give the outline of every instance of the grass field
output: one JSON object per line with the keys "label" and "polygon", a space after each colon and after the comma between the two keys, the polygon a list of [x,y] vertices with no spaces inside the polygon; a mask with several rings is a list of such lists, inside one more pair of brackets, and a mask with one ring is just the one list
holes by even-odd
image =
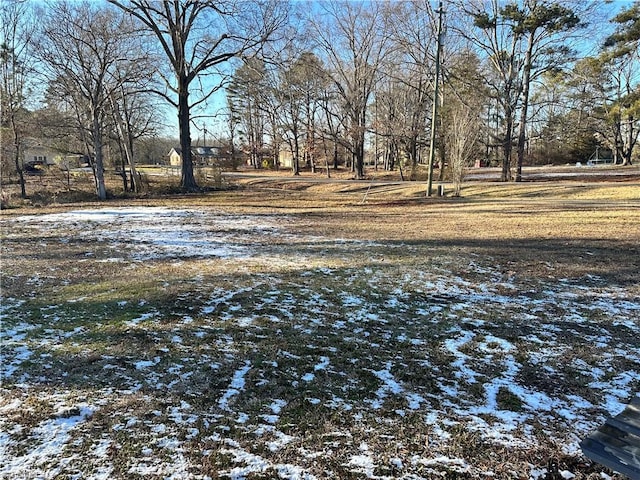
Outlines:
{"label": "grass field", "polygon": [[618,478],[580,455],[578,442],[609,415],[618,413],[640,388],[640,187],[639,183],[469,184],[460,198],[424,198],[423,186],[309,183],[244,178],[240,189],[197,196],[151,198],[16,209],[2,212],[2,348],[0,352],[0,479],[110,479],[114,478],[461,479]]}

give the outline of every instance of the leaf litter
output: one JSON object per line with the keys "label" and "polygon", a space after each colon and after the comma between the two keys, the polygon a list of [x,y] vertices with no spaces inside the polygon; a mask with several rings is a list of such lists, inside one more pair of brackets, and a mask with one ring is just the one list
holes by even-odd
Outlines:
{"label": "leaf litter", "polygon": [[[379,478],[545,478],[545,459],[532,460],[541,450],[578,459],[578,442],[609,414],[617,414],[638,390],[640,373],[640,299],[637,291],[593,276],[557,279],[508,273],[493,261],[470,252],[454,254],[425,245],[329,238],[295,233],[295,221],[284,216],[236,215],[212,209],[135,208],[83,210],[3,219],[2,348],[0,352],[0,478],[194,478]],[[122,297],[108,279],[92,289],[89,278],[105,274],[155,279],[161,287],[140,292],[141,298]],[[30,242],[40,242],[49,262],[35,263],[22,248]],[[70,287],[76,288],[66,302],[48,303]]]}

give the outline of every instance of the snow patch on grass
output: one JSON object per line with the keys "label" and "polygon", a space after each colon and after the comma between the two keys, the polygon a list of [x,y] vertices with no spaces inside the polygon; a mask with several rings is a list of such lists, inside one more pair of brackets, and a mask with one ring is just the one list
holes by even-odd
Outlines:
{"label": "snow patch on grass", "polygon": [[[500,266],[460,257],[429,258],[428,246],[301,237],[286,231],[287,218],[265,216],[239,216],[205,210],[142,208],[88,210],[8,219],[15,234],[50,236],[67,246],[78,242],[86,251],[72,265],[86,270],[133,266],[167,265],[173,281],[143,300],[117,298],[117,292],[76,288],[68,301],[46,306],[47,284],[64,285],[66,273],[25,272],[29,287],[43,293],[37,302],[2,297],[0,420],[0,475],[9,479],[53,475],[101,479],[123,474],[175,478],[205,478],[213,472],[223,477],[322,478],[358,475],[370,478],[435,478],[451,472],[474,478],[498,475],[476,458],[458,458],[451,451],[469,436],[486,448],[515,455],[539,445],[541,437],[563,446],[568,455],[577,455],[578,436],[588,433],[607,414],[617,414],[639,386],[640,358],[638,314],[640,301],[624,288],[595,279],[549,279],[510,273]],[[131,310],[130,320],[111,321],[114,304],[119,312]],[[54,384],[67,390],[55,400],[44,402]],[[530,478],[543,478],[546,469],[529,464]],[[388,260],[376,261],[381,251]]]}
{"label": "snow patch on grass", "polygon": [[219,407],[224,410],[229,410],[229,403],[231,398],[239,394],[245,387],[245,376],[251,368],[251,363],[247,360],[243,367],[237,370],[234,374],[229,387],[224,393],[218,402]]}
{"label": "snow patch on grass", "polygon": [[[5,459],[0,466],[0,474],[9,478],[26,478],[36,475],[45,475],[50,477],[54,472],[59,472],[65,457],[64,450],[71,437],[71,432],[93,415],[97,408],[85,403],[80,403],[66,410],[60,410],[56,417],[43,421],[31,429],[28,448],[23,452],[16,455],[10,455],[11,443],[5,434],[0,437],[0,458]],[[77,414],[67,413],[77,411]]]}

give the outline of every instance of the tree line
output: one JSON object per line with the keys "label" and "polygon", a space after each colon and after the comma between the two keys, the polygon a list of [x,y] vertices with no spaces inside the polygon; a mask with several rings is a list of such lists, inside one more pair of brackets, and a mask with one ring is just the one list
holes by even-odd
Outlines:
{"label": "tree line", "polygon": [[364,178],[366,163],[388,170],[399,169],[402,178],[417,179],[432,150],[441,176],[446,166],[458,189],[466,167],[472,162],[500,166],[502,181],[521,181],[523,164],[585,161],[598,149],[609,151],[615,164],[631,164],[637,151],[640,99],[638,49],[640,34],[640,1],[614,11],[611,3],[564,0],[446,0],[436,4],[427,0],[287,2],[272,0],[154,0],[56,1],[44,4],[25,0],[7,0],[1,4],[0,47],[2,102],[2,173],[10,166],[18,175],[24,197],[24,142],[27,137],[46,137],[60,152],[85,157],[93,169],[97,197],[106,198],[105,150],[122,175],[124,190],[138,190],[136,169],[143,143],[158,136],[167,115],[176,116],[182,156],[181,187],[184,191],[198,190],[191,150],[193,126],[219,96],[226,98],[224,134],[230,149],[245,152],[254,168],[279,167],[285,152],[295,176],[304,167],[327,172],[346,164],[357,178]]}

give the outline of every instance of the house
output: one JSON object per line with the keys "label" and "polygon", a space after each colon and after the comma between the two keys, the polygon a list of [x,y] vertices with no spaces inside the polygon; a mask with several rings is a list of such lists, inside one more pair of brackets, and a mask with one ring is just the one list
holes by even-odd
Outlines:
{"label": "house", "polygon": [[278,155],[279,167],[284,168],[293,168],[293,156],[290,149],[286,148],[281,148]]}
{"label": "house", "polygon": [[33,138],[27,138],[24,142],[24,148],[23,167],[27,168],[34,167],[37,165],[47,167],[55,164],[55,159],[58,155],[58,154],[38,140]]}
{"label": "house", "polygon": [[[216,165],[220,163],[220,161],[229,158],[229,154],[223,147],[213,146],[192,146],[191,150],[192,154],[192,161],[195,166],[201,166]],[[182,151],[180,147],[173,147],[169,153],[169,162],[171,166],[182,166]]]}

